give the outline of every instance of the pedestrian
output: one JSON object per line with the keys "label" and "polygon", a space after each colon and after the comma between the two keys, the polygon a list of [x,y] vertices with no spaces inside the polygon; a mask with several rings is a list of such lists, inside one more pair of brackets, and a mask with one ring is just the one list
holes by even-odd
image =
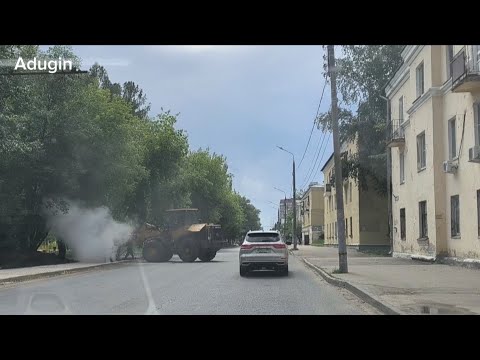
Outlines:
{"label": "pedestrian", "polygon": [[134,258],[135,260],[133,249],[133,245],[131,241],[129,241],[126,243],[127,249],[127,251],[125,255],[124,259],[125,261],[130,254],[133,260]]}

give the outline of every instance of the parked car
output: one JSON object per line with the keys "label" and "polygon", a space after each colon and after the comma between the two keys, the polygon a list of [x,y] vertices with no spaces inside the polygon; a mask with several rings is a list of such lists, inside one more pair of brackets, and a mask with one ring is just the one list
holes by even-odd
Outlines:
{"label": "parked car", "polygon": [[279,272],[283,275],[288,276],[288,262],[289,254],[287,245],[291,245],[290,241],[284,242],[278,231],[249,231],[246,235],[239,251],[239,266],[240,276],[245,276],[249,271],[260,270],[273,270]]}

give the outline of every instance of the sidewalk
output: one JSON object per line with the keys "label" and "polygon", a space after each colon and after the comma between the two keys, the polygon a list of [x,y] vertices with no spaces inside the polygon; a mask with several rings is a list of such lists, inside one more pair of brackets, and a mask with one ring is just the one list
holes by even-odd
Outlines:
{"label": "sidewalk", "polygon": [[71,263],[52,265],[19,268],[5,269],[0,270],[0,286],[12,283],[37,279],[60,275],[92,270],[115,265],[124,261],[116,261],[118,262],[106,263]]}
{"label": "sidewalk", "polygon": [[299,250],[291,252],[295,256],[302,258],[310,267],[314,267],[327,281],[339,286],[344,286],[362,298],[386,313],[411,314],[480,314],[480,270],[412,260],[378,256],[361,253],[354,249],[348,249],[348,274],[340,274],[334,273],[338,266],[338,248],[298,245]]}

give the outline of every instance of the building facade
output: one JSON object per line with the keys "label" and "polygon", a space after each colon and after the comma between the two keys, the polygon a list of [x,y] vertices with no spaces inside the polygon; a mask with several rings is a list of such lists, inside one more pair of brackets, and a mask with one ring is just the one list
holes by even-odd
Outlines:
{"label": "building facade", "polygon": [[[294,199],[291,198],[287,199],[281,199],[279,204],[278,217],[278,223],[282,225],[283,225],[288,217],[293,211],[293,200]],[[296,199],[296,204],[297,222],[301,220],[301,200]]]}
{"label": "building facade", "polygon": [[[388,234],[388,208],[387,198],[381,196],[372,189],[366,190],[362,190],[354,179],[348,178],[343,180],[344,220],[341,226],[345,226],[346,234],[346,242],[347,246],[355,247],[361,250],[366,249],[388,249],[390,245]],[[322,168],[324,176],[324,211],[325,245],[338,245],[338,233],[336,195],[334,183],[333,179],[335,174],[333,153]],[[358,152],[358,146],[356,141],[342,144],[341,149],[342,156],[349,157]]]}
{"label": "building facade", "polygon": [[385,89],[390,105],[390,117],[388,121],[387,142],[390,148],[391,159],[392,209],[394,256],[405,257],[426,257],[432,259],[443,257],[478,260],[480,256],[480,53],[480,45],[443,45],[421,46],[406,46],[402,53],[403,63]]}
{"label": "building facade", "polygon": [[323,239],[324,231],[323,233],[324,215],[324,187],[319,185],[316,183],[311,183],[309,187],[302,197],[300,206],[301,212],[302,236],[302,242],[304,245],[308,245],[315,241],[317,242]]}

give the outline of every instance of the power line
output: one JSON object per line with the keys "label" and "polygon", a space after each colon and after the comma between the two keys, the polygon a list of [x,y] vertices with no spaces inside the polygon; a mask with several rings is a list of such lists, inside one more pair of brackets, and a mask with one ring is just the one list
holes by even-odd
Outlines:
{"label": "power line", "polygon": [[314,177],[317,176],[319,170],[323,159],[324,157],[325,152],[328,144],[328,139],[327,142],[326,141],[325,146],[319,163],[318,164],[317,170],[313,173],[315,174]]}
{"label": "power line", "polygon": [[309,137],[308,141],[303,154],[300,162],[298,166],[297,165],[297,170],[299,169],[302,163],[308,149],[309,144],[312,136],[313,130],[316,124],[316,122],[320,108],[322,101],[324,93],[326,87],[327,81],[325,81],[321,96],[317,110],[315,118],[313,122]]}
{"label": "power line", "polygon": [[317,151],[316,157],[314,162],[313,162],[311,167],[309,171],[308,172],[303,184],[302,188],[306,186],[310,180],[314,170],[317,165],[318,160],[324,141],[326,137],[324,132],[322,132],[322,140],[320,144],[320,138],[319,141],[319,145]]}

